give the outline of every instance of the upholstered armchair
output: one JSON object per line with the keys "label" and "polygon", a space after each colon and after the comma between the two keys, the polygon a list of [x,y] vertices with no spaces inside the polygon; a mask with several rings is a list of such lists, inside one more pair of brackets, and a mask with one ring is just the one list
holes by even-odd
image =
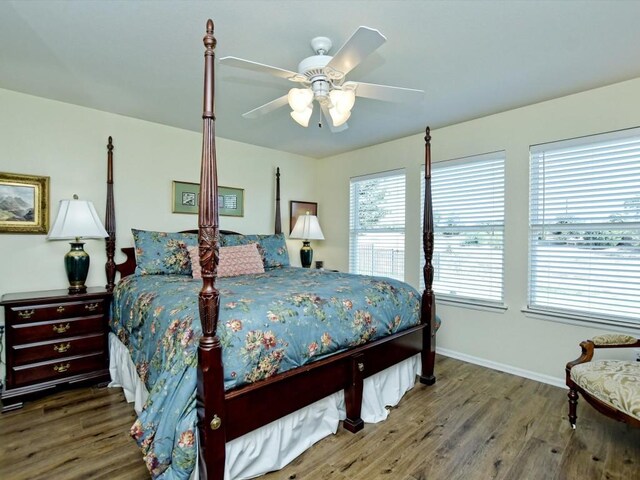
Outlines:
{"label": "upholstered armchair", "polygon": [[566,383],[569,388],[569,418],[572,428],[576,428],[578,393],[597,410],[603,414],[636,427],[640,427],[640,362],[616,360],[592,360],[595,348],[640,348],[640,339],[628,335],[614,334],[598,335],[590,340],[583,341],[580,345],[582,349],[582,355],[574,361],[570,362],[566,365]]}

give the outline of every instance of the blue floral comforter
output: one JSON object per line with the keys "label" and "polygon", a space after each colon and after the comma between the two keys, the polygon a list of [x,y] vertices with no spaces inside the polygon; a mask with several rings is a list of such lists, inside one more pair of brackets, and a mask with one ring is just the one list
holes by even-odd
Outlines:
{"label": "blue floral comforter", "polygon": [[[220,309],[218,334],[222,343],[226,389],[235,388],[314,361],[326,355],[400,331],[419,323],[419,294],[413,287],[396,280],[298,268],[277,268],[259,274],[217,279],[216,285],[220,292]],[[111,328],[128,348],[139,375],[149,391],[149,397],[141,414],[131,429],[131,433],[141,447],[148,467],[155,479],[186,479],[194,467],[196,458],[195,432],[196,424],[195,398],[198,338],[202,335],[198,313],[198,294],[202,284],[188,276],[166,275],[136,275],[122,279],[114,293]]]}

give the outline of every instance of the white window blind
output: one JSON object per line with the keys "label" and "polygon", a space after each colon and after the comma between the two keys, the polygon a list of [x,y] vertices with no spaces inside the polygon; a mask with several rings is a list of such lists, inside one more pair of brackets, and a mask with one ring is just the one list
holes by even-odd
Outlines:
{"label": "white window blind", "polygon": [[[503,306],[504,174],[505,155],[503,151],[455,160],[434,163],[432,169],[432,200],[434,216],[434,283],[433,288],[439,298],[492,306]],[[424,199],[424,173],[423,169],[421,192]],[[424,288],[424,279],[421,271],[419,287]],[[422,253],[422,266],[424,266],[424,254]]]}
{"label": "white window blind", "polygon": [[350,185],[350,235],[349,264],[350,272],[354,273],[378,276],[384,276],[404,280],[405,209],[405,174],[404,169],[361,177],[352,178]]}
{"label": "white window blind", "polygon": [[529,309],[551,312],[577,314],[600,322],[640,326],[640,128],[531,147],[530,203]]}

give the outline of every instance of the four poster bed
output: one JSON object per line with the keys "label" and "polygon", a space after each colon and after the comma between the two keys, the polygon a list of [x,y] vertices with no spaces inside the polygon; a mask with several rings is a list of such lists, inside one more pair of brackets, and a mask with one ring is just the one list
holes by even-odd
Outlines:
{"label": "four poster bed", "polygon": [[[203,142],[198,231],[171,234],[133,230],[137,250],[128,249],[126,262],[115,264],[115,214],[113,192],[113,143],[109,137],[107,195],[107,288],[114,293],[110,337],[113,381],[131,385],[125,389],[136,400],[139,417],[131,432],[141,446],[150,472],[159,479],[187,478],[195,459],[196,443],[198,467],[191,477],[204,479],[245,478],[284,466],[314,442],[336,430],[339,419],[348,431],[358,432],[366,421],[378,421],[386,417],[385,406],[397,403],[404,392],[413,386],[417,372],[422,384],[434,384],[436,318],[432,281],[433,227],[430,178],[431,169],[429,128],[425,137],[425,183],[423,245],[426,261],[423,273],[426,288],[421,296],[411,287],[396,280],[289,267],[280,218],[280,172],[276,173],[276,218],[274,235],[244,235],[219,230],[216,157],[214,127],[214,52],[213,22],[209,19],[205,39]],[[227,274],[227,257],[234,248],[259,251],[264,268],[251,275]],[[147,258],[158,244],[175,249],[170,256]],[[275,461],[261,463],[267,457],[274,457],[273,444],[278,444]],[[200,263],[202,283],[194,281]],[[182,249],[190,244],[191,260]],[[116,272],[122,275],[116,287]]]}

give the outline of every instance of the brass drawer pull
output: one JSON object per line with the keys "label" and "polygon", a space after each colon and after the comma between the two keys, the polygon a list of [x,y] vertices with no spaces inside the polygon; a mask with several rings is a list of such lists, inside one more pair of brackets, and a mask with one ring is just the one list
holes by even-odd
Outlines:
{"label": "brass drawer pull", "polygon": [[18,314],[21,318],[26,319],[32,318],[30,317],[33,316],[35,312],[35,310],[31,309],[33,310],[26,310],[18,312]]}
{"label": "brass drawer pull", "polygon": [[67,364],[54,365],[53,370],[58,373],[61,373],[66,371],[69,370],[70,366],[70,363],[65,363]]}
{"label": "brass drawer pull", "polygon": [[95,311],[99,306],[99,303],[97,302],[95,303],[89,304],[85,304],[85,309],[91,312]]}
{"label": "brass drawer pull", "polygon": [[63,343],[56,345],[53,346],[54,351],[58,353],[63,353],[69,350],[71,346],[70,342],[68,342],[65,344]]}
{"label": "brass drawer pull", "polygon": [[56,333],[61,334],[67,332],[70,328],[70,324],[68,323],[64,324],[60,324],[59,326],[53,325],[53,331]]}
{"label": "brass drawer pull", "polygon": [[59,313],[61,313],[65,311],[65,307],[64,306],[61,306],[57,307],[56,311]]}

